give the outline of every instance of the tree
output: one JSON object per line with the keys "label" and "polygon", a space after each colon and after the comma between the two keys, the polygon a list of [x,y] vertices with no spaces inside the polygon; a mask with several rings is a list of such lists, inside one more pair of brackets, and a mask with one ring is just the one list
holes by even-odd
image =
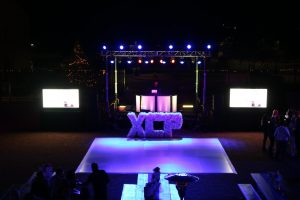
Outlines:
{"label": "tree", "polygon": [[92,87],[96,86],[98,77],[99,77],[100,73],[99,71],[93,69],[88,61],[87,57],[86,57],[82,48],[79,42],[77,40],[74,45],[73,52],[74,54],[71,62],[67,64],[66,71],[66,75],[70,83],[72,83],[80,85],[84,85],[88,87]]}

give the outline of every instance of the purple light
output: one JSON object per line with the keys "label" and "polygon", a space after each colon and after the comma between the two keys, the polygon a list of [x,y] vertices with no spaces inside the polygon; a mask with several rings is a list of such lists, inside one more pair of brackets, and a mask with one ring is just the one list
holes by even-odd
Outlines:
{"label": "purple light", "polygon": [[95,160],[99,161],[99,167],[102,163],[102,168],[109,173],[151,173],[154,166],[159,166],[162,173],[237,173],[234,167],[219,140],[215,138],[203,138],[201,139],[183,138],[179,140],[129,140],[126,138],[95,138],[84,157],[77,168],[75,173],[86,172],[90,173],[91,171],[90,163],[95,162]]}
{"label": "purple light", "polygon": [[172,50],[173,49],[173,45],[169,45],[169,49]]}
{"label": "purple light", "polygon": [[123,50],[124,48],[123,44],[122,46],[121,44],[119,47],[120,50]]}
{"label": "purple light", "polygon": [[141,50],[142,49],[142,45],[138,45],[138,49]]}
{"label": "purple light", "polygon": [[190,50],[192,46],[189,44],[185,47],[188,47],[186,48]]}
{"label": "purple light", "polygon": [[211,45],[209,43],[207,46],[207,49],[211,49]]}

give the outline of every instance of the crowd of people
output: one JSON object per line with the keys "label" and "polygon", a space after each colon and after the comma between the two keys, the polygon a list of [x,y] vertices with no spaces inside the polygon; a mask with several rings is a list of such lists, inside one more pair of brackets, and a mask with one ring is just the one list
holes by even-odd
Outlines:
{"label": "crowd of people", "polygon": [[270,115],[267,111],[262,117],[261,120],[261,126],[263,134],[262,150],[269,153],[270,157],[281,160],[288,158],[300,159],[300,111],[289,109],[286,111],[284,115],[280,115],[279,111],[275,108]]}
{"label": "crowd of people", "polygon": [[58,168],[54,170],[53,166],[50,164],[44,164],[39,167],[32,181],[31,180],[30,190],[25,196],[24,200],[87,200],[91,199],[96,200],[103,200],[107,199],[107,185],[109,182],[109,177],[107,173],[103,170],[99,170],[97,162],[91,164],[92,173],[90,173],[86,180],[82,181],[77,179],[73,170],[65,172],[62,168]]}

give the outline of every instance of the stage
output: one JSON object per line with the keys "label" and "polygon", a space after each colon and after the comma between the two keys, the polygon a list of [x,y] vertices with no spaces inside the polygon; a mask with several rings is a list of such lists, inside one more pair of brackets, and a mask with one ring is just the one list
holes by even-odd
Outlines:
{"label": "stage", "polygon": [[109,173],[151,173],[154,167],[159,166],[162,173],[236,173],[236,171],[220,142],[217,138],[207,138],[201,139],[191,138],[156,140],[117,138],[96,138],[91,145],[76,171],[76,173],[88,173],[92,171],[90,167],[92,162],[97,162],[100,168],[105,170]]}

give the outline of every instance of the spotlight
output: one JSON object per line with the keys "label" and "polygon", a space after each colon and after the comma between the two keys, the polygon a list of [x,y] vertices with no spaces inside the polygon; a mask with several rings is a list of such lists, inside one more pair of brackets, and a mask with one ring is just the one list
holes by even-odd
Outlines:
{"label": "spotlight", "polygon": [[149,61],[147,60],[146,59],[145,64],[149,64]]}
{"label": "spotlight", "polygon": [[142,64],[142,59],[139,58],[138,61],[139,64]]}
{"label": "spotlight", "polygon": [[184,64],[184,61],[182,60],[181,59],[180,64]]}
{"label": "spotlight", "polygon": [[132,60],[127,60],[127,63],[130,64],[132,63]]}
{"label": "spotlight", "polygon": [[173,57],[171,60],[172,65],[173,64],[175,64],[175,59]]}
{"label": "spotlight", "polygon": [[197,64],[201,64],[201,61],[197,61]]}
{"label": "spotlight", "polygon": [[154,62],[153,58],[152,60],[151,58],[150,63],[153,64]]}
{"label": "spotlight", "polygon": [[142,49],[142,45],[138,45],[138,49],[141,50]]}
{"label": "spotlight", "polygon": [[189,44],[185,47],[189,50],[190,50],[192,46]]}
{"label": "spotlight", "polygon": [[211,49],[211,45],[209,43],[207,46],[207,49]]}
{"label": "spotlight", "polygon": [[105,46],[104,44],[102,47],[103,50],[106,50],[107,48],[106,44]]}
{"label": "spotlight", "polygon": [[169,49],[172,50],[173,49],[173,45],[169,45]]}
{"label": "spotlight", "polygon": [[121,44],[119,47],[120,50],[123,50],[124,48],[123,44],[122,46]]}
{"label": "spotlight", "polygon": [[162,59],[160,59],[160,63],[163,64],[164,60]]}
{"label": "spotlight", "polygon": [[110,60],[110,63],[113,64],[114,64],[114,60]]}

